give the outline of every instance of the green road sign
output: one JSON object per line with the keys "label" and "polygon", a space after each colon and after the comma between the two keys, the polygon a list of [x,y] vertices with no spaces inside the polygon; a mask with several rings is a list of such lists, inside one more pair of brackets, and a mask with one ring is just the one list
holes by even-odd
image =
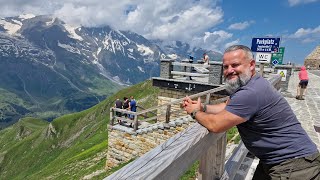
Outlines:
{"label": "green road sign", "polygon": [[[278,62],[277,64],[281,65],[283,61],[283,59],[285,47],[280,47],[279,50],[280,51],[276,53],[272,53],[271,58],[271,62]],[[276,65],[275,63],[274,65]]]}

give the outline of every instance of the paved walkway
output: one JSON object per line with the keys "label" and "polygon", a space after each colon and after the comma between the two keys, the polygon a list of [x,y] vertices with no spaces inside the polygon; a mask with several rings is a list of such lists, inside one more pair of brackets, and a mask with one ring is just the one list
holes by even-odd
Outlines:
{"label": "paved walkway", "polygon": [[295,99],[297,87],[298,83],[299,83],[298,72],[295,72],[290,78],[289,84],[288,91],[293,96],[286,96],[287,100],[291,106],[302,126],[307,132],[310,137],[317,146],[320,151],[320,133],[317,133],[314,126],[320,127],[320,77],[309,72],[309,82],[306,93],[305,100],[297,100]]}

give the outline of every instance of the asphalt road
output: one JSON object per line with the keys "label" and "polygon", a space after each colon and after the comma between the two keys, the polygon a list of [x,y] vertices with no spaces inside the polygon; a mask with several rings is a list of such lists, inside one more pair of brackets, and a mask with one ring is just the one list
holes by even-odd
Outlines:
{"label": "asphalt road", "polygon": [[320,76],[320,70],[309,70],[307,71],[315,75]]}

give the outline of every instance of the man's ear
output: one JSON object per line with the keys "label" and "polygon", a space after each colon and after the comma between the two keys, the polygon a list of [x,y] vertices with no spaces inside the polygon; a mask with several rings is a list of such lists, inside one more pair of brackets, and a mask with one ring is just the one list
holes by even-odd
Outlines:
{"label": "man's ear", "polygon": [[255,68],[255,64],[256,66],[255,60],[251,60],[250,63],[250,69],[252,72]]}

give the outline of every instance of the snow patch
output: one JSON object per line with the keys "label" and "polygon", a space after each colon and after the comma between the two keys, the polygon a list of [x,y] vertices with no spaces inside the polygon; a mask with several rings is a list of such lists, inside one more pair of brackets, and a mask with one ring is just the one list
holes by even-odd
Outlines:
{"label": "snow patch", "polygon": [[46,25],[49,26],[53,24],[55,20],[55,18],[52,18],[51,21],[46,22]]}
{"label": "snow patch", "polygon": [[138,51],[142,53],[143,56],[153,55],[154,53],[150,48],[142,44],[141,45],[137,44],[138,48]]}
{"label": "snow patch", "polygon": [[69,32],[70,36],[69,34],[69,37],[75,39],[82,41],[83,41],[83,38],[77,34],[76,34],[75,30],[79,27],[75,27],[67,24],[64,24],[65,29]]}
{"label": "snow patch", "polygon": [[168,54],[167,56],[172,59],[177,59],[179,57],[175,54]]}
{"label": "snow patch", "polygon": [[67,44],[63,44],[58,41],[58,46],[65,49],[70,52],[72,53],[81,54],[79,50],[79,49],[73,47]]}
{"label": "snow patch", "polygon": [[[114,53],[115,53],[115,51],[114,46],[112,41],[113,41],[110,32],[108,36],[107,34],[102,42],[104,46],[104,49],[108,50]],[[110,44],[109,42],[110,40]]]}
{"label": "snow patch", "polygon": [[132,53],[134,51],[132,50],[134,49],[131,48],[127,49],[127,50]]}
{"label": "snow patch", "polygon": [[36,16],[32,14],[22,14],[24,15],[19,15],[18,18],[22,19],[22,20],[34,18]]}
{"label": "snow patch", "polygon": [[145,72],[142,67],[138,66],[138,68],[141,72],[145,73]]}
{"label": "snow patch", "polygon": [[127,38],[124,34],[119,31],[121,30],[116,30],[115,32],[123,36],[127,41],[129,44],[131,42],[129,38]]}
{"label": "snow patch", "polygon": [[93,64],[99,64],[97,56],[96,57],[95,53],[92,53],[93,59],[94,57]]}
{"label": "snow patch", "polygon": [[15,20],[13,19],[12,21],[21,26],[22,26],[22,22],[21,22],[17,20]]}
{"label": "snow patch", "polygon": [[98,56],[101,51],[101,47],[99,47],[97,51],[97,54]]}
{"label": "snow patch", "polygon": [[132,59],[135,59],[136,61],[136,58],[130,54],[128,54],[128,57]]}
{"label": "snow patch", "polygon": [[8,34],[12,35],[16,33],[21,27],[21,25],[13,23],[8,22],[2,19],[0,19],[0,24],[3,24],[4,29],[6,30]]}

